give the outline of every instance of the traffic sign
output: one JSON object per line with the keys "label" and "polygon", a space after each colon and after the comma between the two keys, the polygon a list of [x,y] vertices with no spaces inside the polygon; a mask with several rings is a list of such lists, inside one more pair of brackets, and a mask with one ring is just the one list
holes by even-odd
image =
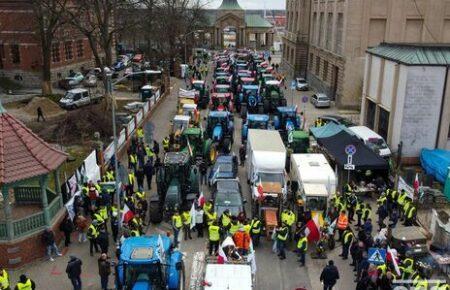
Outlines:
{"label": "traffic sign", "polygon": [[288,136],[288,143],[292,143],[293,141],[293,131],[289,131]]}
{"label": "traffic sign", "polygon": [[302,103],[307,103],[309,99],[309,97],[307,96],[303,96],[302,99]]}
{"label": "traffic sign", "polygon": [[386,250],[381,248],[369,248],[368,253],[368,262],[373,264],[378,265],[385,264],[386,260]]}
{"label": "traffic sign", "polygon": [[297,80],[292,80],[291,83],[291,89],[294,90],[295,89],[297,84],[296,81]]}
{"label": "traffic sign", "polygon": [[344,164],[344,169],[347,170],[355,170],[355,165],[353,164]]}
{"label": "traffic sign", "polygon": [[356,147],[354,145],[350,144],[351,145],[347,145],[345,148],[345,153],[348,155],[354,155],[356,152]]}

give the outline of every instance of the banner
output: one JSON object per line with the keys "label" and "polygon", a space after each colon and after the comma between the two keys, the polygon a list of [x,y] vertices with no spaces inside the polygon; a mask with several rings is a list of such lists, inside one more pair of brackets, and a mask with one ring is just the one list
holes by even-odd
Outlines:
{"label": "banner", "polygon": [[408,197],[412,199],[413,201],[414,193],[414,188],[406,183],[404,179],[401,177],[399,177],[398,184],[398,189],[399,193],[402,189],[407,193]]}
{"label": "banner", "polygon": [[[143,110],[139,110],[139,111],[136,115],[136,120],[137,124],[139,124],[143,118]],[[145,105],[144,106],[145,108]]]}
{"label": "banner", "polygon": [[69,218],[73,221],[75,216],[75,212],[74,203],[75,197],[81,194],[78,190],[66,204],[65,206],[68,213]]}
{"label": "banner", "polygon": [[90,153],[90,155],[84,160],[85,176],[89,182],[89,180],[96,182],[99,180],[101,180],[100,169],[97,163],[96,151],[95,150]]}

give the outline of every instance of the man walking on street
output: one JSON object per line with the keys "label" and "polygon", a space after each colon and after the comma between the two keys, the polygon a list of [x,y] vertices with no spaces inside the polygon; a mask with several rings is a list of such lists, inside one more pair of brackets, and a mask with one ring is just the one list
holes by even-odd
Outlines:
{"label": "man walking on street", "polygon": [[209,255],[217,255],[218,250],[220,241],[220,228],[218,225],[217,221],[213,221],[211,225],[210,225],[208,229],[209,235]]}
{"label": "man walking on street", "polygon": [[175,211],[175,212],[172,217],[172,226],[174,235],[174,239],[173,244],[174,242],[174,248],[177,248],[178,246],[178,239],[179,233],[183,225],[181,216],[180,215],[178,211]]}
{"label": "man walking on street", "polygon": [[297,246],[299,258],[298,262],[300,262],[300,267],[305,266],[305,257],[308,243],[307,238],[302,232],[298,241]]}
{"label": "man walking on street", "polygon": [[201,180],[200,184],[207,184],[207,173],[208,167],[205,161],[202,161],[200,164],[200,168]]}
{"label": "man walking on street", "polygon": [[148,188],[150,191],[152,187],[151,184],[152,184],[153,168],[152,160],[148,159],[144,166],[144,173],[146,177]]}
{"label": "man walking on street", "polygon": [[334,260],[330,260],[327,265],[323,270],[320,276],[320,281],[323,282],[324,288],[322,289],[327,290],[332,290],[333,287],[336,283],[339,278],[339,274],[338,270],[334,264]]}
{"label": "man walking on street", "polygon": [[103,252],[98,260],[98,263],[99,273],[101,281],[101,289],[104,290],[108,290],[108,282],[109,276],[111,273],[111,264],[106,254],[104,253]]}
{"label": "man walking on street", "polygon": [[74,290],[80,290],[82,289],[82,285],[81,278],[80,278],[82,270],[81,269],[82,261],[76,257],[74,256],[70,256],[70,259],[66,268],[66,272],[74,288]]}
{"label": "man walking on street", "polygon": [[52,255],[53,250],[57,256],[62,256],[62,255],[59,251],[58,247],[56,245],[55,241],[55,237],[53,232],[50,227],[46,228],[42,236],[42,240],[46,247],[46,249],[47,257],[48,257],[50,261],[54,261]]}
{"label": "man walking on street", "polygon": [[71,242],[71,235],[74,229],[74,226],[72,222],[69,217],[70,216],[66,216],[62,223],[60,225],[59,229],[64,233],[65,239],[65,247],[68,247]]}
{"label": "man walking on street", "polygon": [[40,118],[41,119],[45,122],[46,120],[44,116],[42,108],[39,106],[37,109],[37,122],[40,122]]}
{"label": "man walking on street", "polygon": [[285,249],[288,236],[288,227],[283,223],[281,227],[277,229],[276,230],[276,240],[279,259],[282,260],[286,259]]}

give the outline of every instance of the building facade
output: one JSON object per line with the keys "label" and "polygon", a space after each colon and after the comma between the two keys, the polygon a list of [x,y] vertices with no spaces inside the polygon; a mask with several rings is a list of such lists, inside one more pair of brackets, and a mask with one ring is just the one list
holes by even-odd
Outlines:
{"label": "building facade", "polygon": [[[42,52],[41,48],[40,39],[36,27],[34,14],[28,0],[14,1],[0,0],[0,76],[9,78],[21,85],[25,87],[40,87],[41,83]],[[93,66],[93,57],[88,40],[75,29],[68,26],[64,26],[59,29],[52,45],[51,58],[52,80],[55,81],[68,75],[70,70],[79,71],[82,67],[87,68]]]}
{"label": "building facade", "polygon": [[300,30],[309,30],[307,40],[309,45],[307,51],[294,45],[294,32],[300,19],[305,19],[303,15],[308,14],[308,4],[304,4],[305,10],[300,9],[303,5],[301,0],[288,0],[287,4],[288,32],[284,42],[286,51],[284,59],[291,65],[296,65],[296,59],[307,59],[308,65],[308,70],[307,74],[310,84],[319,91],[327,94],[335,100],[338,107],[345,108],[359,108],[363,85],[363,75],[366,49],[384,42],[411,43],[443,43],[450,42],[450,0],[307,0],[310,4],[309,23]]}
{"label": "building facade", "polygon": [[307,69],[308,61],[307,63],[309,37],[311,0],[286,0],[286,12],[287,20],[285,28],[285,34],[282,39],[283,43],[282,66],[283,70],[292,78],[300,76],[301,77],[306,77],[307,73]]}
{"label": "building facade", "polygon": [[450,44],[444,45],[430,45],[390,44],[384,43],[376,47],[368,49],[366,55],[363,92],[361,108],[360,122],[380,134],[395,151],[402,142],[402,155],[404,163],[417,163],[422,148],[433,149],[437,148],[450,150],[450,77],[449,73],[450,59]]}

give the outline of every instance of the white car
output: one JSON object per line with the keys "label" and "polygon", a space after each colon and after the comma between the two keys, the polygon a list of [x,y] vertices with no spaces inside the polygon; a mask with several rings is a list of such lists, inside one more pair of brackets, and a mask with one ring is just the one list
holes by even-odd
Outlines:
{"label": "white car", "polygon": [[326,95],[322,93],[318,93],[313,95],[310,97],[310,102],[317,108],[329,108],[331,105],[331,99]]}
{"label": "white car", "polygon": [[307,83],[305,78],[296,78],[296,89],[299,91],[308,91],[309,89],[308,83]]}

